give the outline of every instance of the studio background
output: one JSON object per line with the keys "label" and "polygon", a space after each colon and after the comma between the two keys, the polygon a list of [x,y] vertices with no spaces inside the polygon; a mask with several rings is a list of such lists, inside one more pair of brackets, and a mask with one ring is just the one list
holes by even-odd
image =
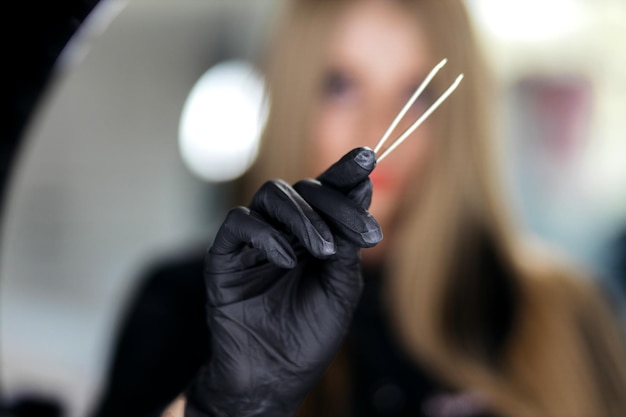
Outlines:
{"label": "studio background", "polygon": [[[256,64],[280,0],[210,0],[103,0],[74,3],[75,7],[54,8],[43,14],[23,9],[16,15],[35,23],[20,28],[24,40],[9,57],[14,72],[8,101],[11,119],[3,131],[3,196],[0,263],[0,397],[6,404],[28,395],[58,400],[68,416],[84,416],[102,388],[116,328],[144,272],[154,264],[206,246],[230,204],[233,183],[210,181],[194,172],[180,154],[179,131],[183,109],[193,87],[207,70],[222,62],[236,60]],[[506,2],[475,0],[467,1],[495,73],[494,81],[502,104],[499,110],[505,183],[520,223],[590,269],[620,304],[626,272],[624,260],[626,220],[626,82],[626,4],[620,0],[599,0],[592,3],[580,0]]]}

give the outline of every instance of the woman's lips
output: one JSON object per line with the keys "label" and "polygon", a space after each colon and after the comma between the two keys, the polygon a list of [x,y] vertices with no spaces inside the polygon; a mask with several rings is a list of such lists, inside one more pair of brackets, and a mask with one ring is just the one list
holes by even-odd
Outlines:
{"label": "woman's lips", "polygon": [[379,190],[393,188],[394,184],[393,178],[391,174],[383,168],[375,168],[369,176],[373,183],[374,190]]}

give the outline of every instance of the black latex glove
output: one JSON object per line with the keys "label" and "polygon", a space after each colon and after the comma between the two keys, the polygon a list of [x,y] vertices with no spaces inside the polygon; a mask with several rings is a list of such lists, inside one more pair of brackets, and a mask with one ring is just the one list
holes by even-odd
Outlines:
{"label": "black latex glove", "polygon": [[347,331],[362,288],[359,257],[359,248],[375,246],[382,238],[380,226],[366,210],[371,200],[372,186],[368,176],[375,166],[375,153],[366,147],[353,150],[317,178],[298,182],[292,187],[279,180],[269,181],[256,193],[249,208],[240,207],[231,210],[220,229],[208,254],[205,274],[208,296],[207,316],[212,339],[212,356],[187,391],[186,416],[237,417],[257,416],[280,417],[293,416],[306,394],[316,383],[336,354]]}

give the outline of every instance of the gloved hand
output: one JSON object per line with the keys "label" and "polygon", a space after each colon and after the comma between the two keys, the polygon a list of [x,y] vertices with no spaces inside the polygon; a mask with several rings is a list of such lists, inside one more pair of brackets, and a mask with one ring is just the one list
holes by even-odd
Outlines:
{"label": "gloved hand", "polygon": [[186,417],[261,416],[282,417],[293,416],[308,391],[314,386],[336,354],[347,331],[362,288],[358,249],[375,245],[383,238],[380,226],[366,210],[371,200],[372,186],[368,176],[376,164],[375,153],[367,148],[356,148],[314,180],[302,180],[292,187],[278,179],[268,182],[256,193],[249,208],[239,207],[230,211],[208,253],[205,276],[208,293],[207,317],[212,339],[212,356],[187,391]]}

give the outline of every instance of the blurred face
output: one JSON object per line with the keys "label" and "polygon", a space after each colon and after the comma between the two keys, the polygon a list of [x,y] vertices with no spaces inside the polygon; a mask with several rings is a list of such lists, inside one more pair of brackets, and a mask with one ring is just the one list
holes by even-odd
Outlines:
{"label": "blurred face", "polygon": [[[341,19],[331,40],[330,55],[321,97],[313,125],[313,140],[316,145],[315,172],[319,173],[352,148],[360,146],[374,147],[398,113],[430,70],[431,60],[426,42],[415,20],[394,1],[368,0],[353,4]],[[416,185],[416,179],[428,155],[429,143],[429,130],[427,122],[415,132],[396,150],[381,162],[371,175],[374,185],[373,201],[370,210],[380,223],[387,236],[399,202],[407,188]],[[388,145],[425,111],[427,100],[418,100],[388,140]]]}

